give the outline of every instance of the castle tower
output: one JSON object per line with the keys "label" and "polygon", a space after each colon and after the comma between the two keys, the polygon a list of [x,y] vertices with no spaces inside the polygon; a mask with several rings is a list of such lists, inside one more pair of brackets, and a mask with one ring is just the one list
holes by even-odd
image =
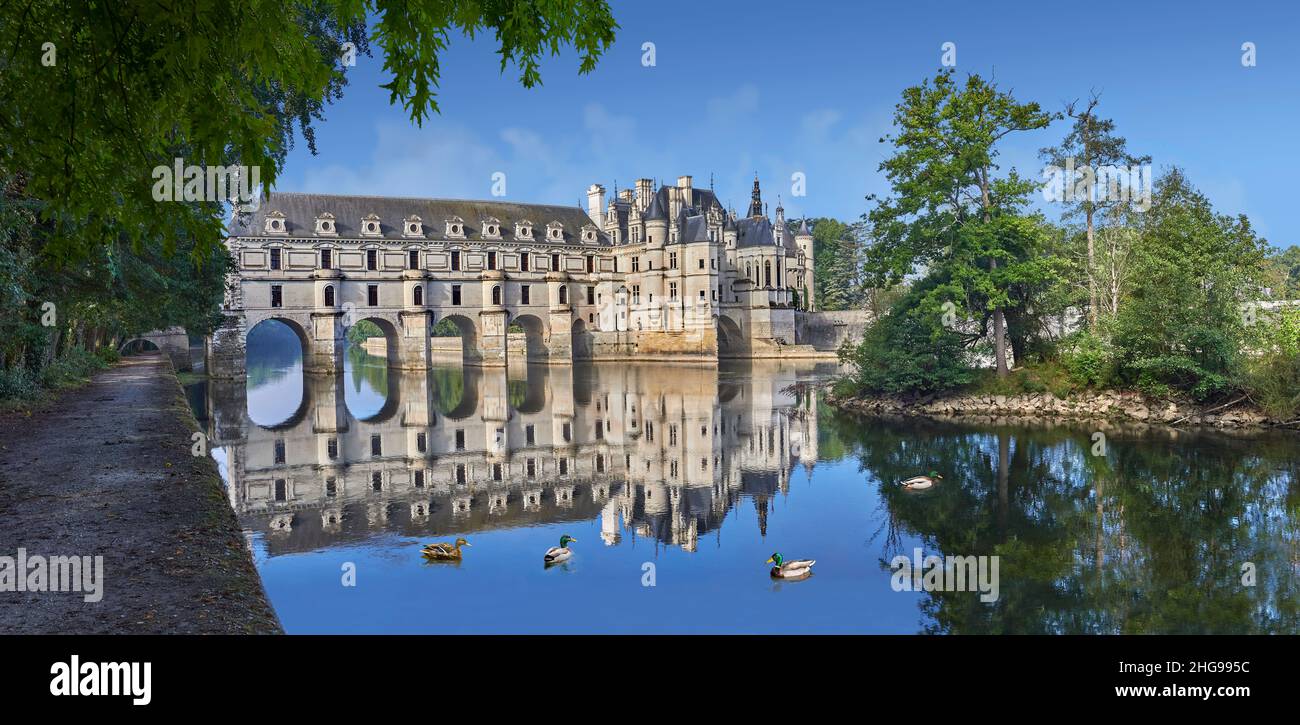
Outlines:
{"label": "castle tower", "polygon": [[760,185],[759,180],[756,173],[753,185],[751,198],[751,202],[747,216],[752,218],[756,218],[765,216],[762,203]]}
{"label": "castle tower", "polygon": [[796,245],[803,255],[802,282],[801,294],[804,298],[803,305],[807,311],[815,311],[814,256],[814,238],[805,218],[801,220],[800,225],[795,236]]}

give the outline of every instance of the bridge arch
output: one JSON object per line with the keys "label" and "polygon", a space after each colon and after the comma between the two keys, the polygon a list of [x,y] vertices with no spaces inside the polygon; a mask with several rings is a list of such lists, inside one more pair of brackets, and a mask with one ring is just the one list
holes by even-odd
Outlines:
{"label": "bridge arch", "polygon": [[271,316],[260,319],[249,326],[245,335],[245,361],[248,372],[246,380],[248,416],[253,423],[266,430],[282,430],[295,427],[303,420],[309,407],[309,398],[303,366],[309,347],[306,329],[297,321],[288,317]]}
{"label": "bridge arch", "polygon": [[549,331],[545,322],[539,317],[530,313],[522,313],[509,320],[511,325],[519,325],[523,330],[525,337],[525,354],[528,362],[541,362],[547,360],[549,356],[547,342],[549,338]]}
{"label": "bridge arch", "polygon": [[468,316],[456,313],[443,316],[439,323],[450,323],[458,330],[461,342],[462,362],[469,364],[476,364],[482,361],[482,356],[477,323]]}
{"label": "bridge arch", "polygon": [[716,317],[718,356],[725,357],[744,356],[748,350],[747,339],[738,324],[728,316],[724,314]]}

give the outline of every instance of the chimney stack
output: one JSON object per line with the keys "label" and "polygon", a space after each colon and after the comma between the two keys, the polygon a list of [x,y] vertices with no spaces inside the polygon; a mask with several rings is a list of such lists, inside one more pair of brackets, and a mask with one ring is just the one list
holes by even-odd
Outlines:
{"label": "chimney stack", "polygon": [[683,176],[678,176],[677,185],[681,191],[683,203],[688,207],[693,205],[692,176],[687,175]]}
{"label": "chimney stack", "polygon": [[605,188],[598,184],[593,184],[587,189],[588,209],[589,215],[597,227],[603,229],[604,225],[605,195]]}
{"label": "chimney stack", "polygon": [[649,205],[653,191],[652,187],[653,183],[651,179],[647,178],[642,178],[636,180],[636,197],[637,205],[640,211],[644,212]]}

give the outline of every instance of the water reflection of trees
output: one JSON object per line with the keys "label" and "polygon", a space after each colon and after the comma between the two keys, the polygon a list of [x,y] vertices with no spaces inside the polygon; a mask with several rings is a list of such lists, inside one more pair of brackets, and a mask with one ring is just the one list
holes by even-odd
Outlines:
{"label": "water reflection of trees", "polygon": [[[1251,633],[1296,632],[1300,627],[1295,579],[1299,550],[1296,440],[1269,436],[1235,437],[1213,434],[1151,433],[1141,436],[1108,431],[1105,455],[1092,456],[1091,430],[1072,428],[995,428],[978,430],[935,421],[892,421],[887,425],[854,425],[841,419],[832,425],[855,449],[870,485],[878,487],[887,510],[885,567],[906,538],[918,539],[926,554],[1000,555],[1000,600],[991,604],[980,603],[977,593],[927,592],[921,606],[931,632],[984,633]],[[946,477],[937,489],[918,495],[898,490],[896,482],[933,469]],[[1242,585],[1243,567],[1248,561],[1255,565],[1256,586]]]}

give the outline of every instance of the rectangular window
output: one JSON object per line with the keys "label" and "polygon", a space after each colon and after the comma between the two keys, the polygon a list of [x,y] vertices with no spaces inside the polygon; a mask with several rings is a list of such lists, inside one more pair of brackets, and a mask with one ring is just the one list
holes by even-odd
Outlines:
{"label": "rectangular window", "polygon": [[332,269],[332,249],[322,249],[320,255],[321,269]]}
{"label": "rectangular window", "polygon": [[451,251],[451,267],[452,271],[458,271],[461,269],[460,260],[460,255],[459,251]]}
{"label": "rectangular window", "polygon": [[640,271],[639,257],[633,257],[631,261],[631,269],[634,273]]}
{"label": "rectangular window", "polygon": [[526,445],[531,446],[535,444],[535,430],[534,425],[531,424],[526,426],[525,432],[526,436]]}
{"label": "rectangular window", "polygon": [[336,496],[337,490],[336,480],[333,476],[326,479],[325,491],[327,496],[332,497]]}
{"label": "rectangular window", "polygon": [[286,501],[286,481],[283,479],[277,479],[274,483],[274,496],[276,501],[281,502]]}
{"label": "rectangular window", "polygon": [[521,254],[520,261],[520,271],[529,271],[529,263],[531,254],[527,252]]}
{"label": "rectangular window", "polygon": [[424,475],[424,471],[414,471],[414,488],[423,488],[425,479]]}
{"label": "rectangular window", "polygon": [[378,492],[382,491],[382,472],[373,472],[371,478],[373,491]]}
{"label": "rectangular window", "polygon": [[595,305],[595,286],[587,286],[586,289],[587,305]]}
{"label": "rectangular window", "polygon": [[452,306],[459,306],[461,303],[461,285],[452,285]]}
{"label": "rectangular window", "polygon": [[284,464],[286,457],[285,443],[283,439],[277,439],[274,444],[274,464]]}
{"label": "rectangular window", "polygon": [[464,450],[465,446],[465,432],[462,428],[455,431],[455,450],[460,451]]}
{"label": "rectangular window", "polygon": [[698,260],[698,268],[700,269],[704,269],[705,265],[705,260],[702,258]]}
{"label": "rectangular window", "polygon": [[590,256],[586,256],[586,269],[587,273],[594,273],[594,257]]}
{"label": "rectangular window", "polygon": [[370,441],[371,453],[372,457],[378,457],[382,455],[382,443],[380,435],[372,435]]}
{"label": "rectangular window", "polygon": [[520,289],[521,293],[521,304],[526,305],[530,304],[530,289],[529,285],[521,285]]}
{"label": "rectangular window", "polygon": [[634,305],[640,303],[640,289],[639,285],[634,285],[632,289],[632,302]]}
{"label": "rectangular window", "polygon": [[281,270],[281,250],[277,248],[270,249],[270,268],[273,270]]}
{"label": "rectangular window", "polygon": [[338,442],[337,438],[330,438],[327,442],[327,455],[330,460],[334,460],[338,458]]}
{"label": "rectangular window", "polygon": [[271,307],[276,308],[282,307],[282,285],[271,285]]}
{"label": "rectangular window", "polygon": [[559,471],[560,475],[567,475],[568,471],[568,460],[565,458],[559,458]]}
{"label": "rectangular window", "polygon": [[571,424],[567,422],[562,424],[562,437],[564,442],[571,442]]}
{"label": "rectangular window", "polygon": [[368,249],[366,255],[366,269],[372,271],[377,270],[377,251],[374,249]]}
{"label": "rectangular window", "polygon": [[379,290],[378,285],[367,285],[367,297],[368,305],[373,307],[379,305]]}
{"label": "rectangular window", "polygon": [[560,267],[560,254],[551,254],[551,271],[559,271]]}
{"label": "rectangular window", "polygon": [[487,253],[488,269],[491,270],[496,270],[496,252],[491,251]]}
{"label": "rectangular window", "polygon": [[526,474],[528,478],[534,478],[536,475],[536,464],[534,458],[527,458],[526,461]]}
{"label": "rectangular window", "polygon": [[414,270],[420,268],[419,259],[419,250],[408,250],[408,269]]}
{"label": "rectangular window", "polygon": [[426,452],[427,444],[427,435],[422,432],[417,434],[416,444],[417,442],[417,451],[421,453]]}
{"label": "rectangular window", "polygon": [[466,469],[464,464],[458,464],[456,467],[456,471],[455,475],[457,484],[465,485],[466,481]]}
{"label": "rectangular window", "polygon": [[677,294],[678,286],[676,282],[670,282],[669,288],[670,294],[670,300],[677,300]]}
{"label": "rectangular window", "polygon": [[676,269],[678,265],[677,260],[677,252],[669,252],[669,269]]}
{"label": "rectangular window", "polygon": [[494,463],[492,467],[492,476],[494,481],[501,481],[503,473],[502,469],[502,465],[499,463]]}

